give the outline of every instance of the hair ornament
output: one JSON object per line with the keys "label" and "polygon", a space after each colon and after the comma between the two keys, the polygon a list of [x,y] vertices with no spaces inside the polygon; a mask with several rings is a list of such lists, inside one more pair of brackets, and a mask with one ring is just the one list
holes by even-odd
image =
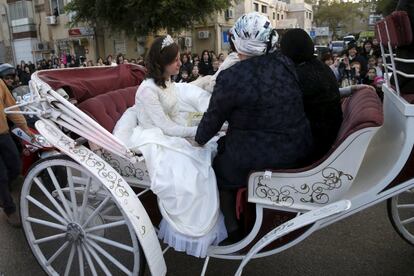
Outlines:
{"label": "hair ornament", "polygon": [[163,39],[161,47],[161,51],[166,47],[174,43],[174,41],[170,35],[168,33],[164,39]]}

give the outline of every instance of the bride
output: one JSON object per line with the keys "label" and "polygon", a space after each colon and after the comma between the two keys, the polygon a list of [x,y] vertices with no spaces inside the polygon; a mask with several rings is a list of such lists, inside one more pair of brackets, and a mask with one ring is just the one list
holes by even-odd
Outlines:
{"label": "bride", "polygon": [[[210,244],[217,244],[226,238],[227,234],[224,224],[223,217],[220,212],[215,174],[211,166],[212,159],[216,153],[217,143],[214,139],[205,147],[192,146],[192,142],[197,130],[196,126],[187,126],[187,120],[180,112],[177,94],[180,90],[175,83],[171,81],[170,76],[178,74],[181,64],[178,46],[169,35],[155,39],[149,51],[147,59],[147,77],[140,85],[136,94],[136,104],[134,108],[136,113],[138,124],[129,140],[130,148],[143,153],[151,181],[151,190],[158,196],[158,202],[163,219],[160,225],[159,237],[165,242],[179,251],[185,251],[189,254],[199,257],[204,257]],[[187,86],[185,93],[192,93],[191,88]]]}

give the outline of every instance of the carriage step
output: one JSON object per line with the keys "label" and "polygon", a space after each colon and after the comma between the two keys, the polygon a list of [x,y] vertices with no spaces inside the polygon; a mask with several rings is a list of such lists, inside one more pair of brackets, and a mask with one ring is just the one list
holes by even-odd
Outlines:
{"label": "carriage step", "polygon": [[349,209],[351,206],[351,202],[348,200],[342,200],[323,207],[310,211],[299,216],[282,224],[268,233],[255,244],[246,255],[243,259],[235,275],[240,276],[246,264],[261,250],[272,242],[289,233],[295,230],[299,229],[303,227],[319,221],[333,215],[338,214]]}

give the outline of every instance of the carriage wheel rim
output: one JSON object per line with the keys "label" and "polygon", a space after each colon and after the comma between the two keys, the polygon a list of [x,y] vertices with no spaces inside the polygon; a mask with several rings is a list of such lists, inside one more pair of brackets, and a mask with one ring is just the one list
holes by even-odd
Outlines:
{"label": "carriage wheel rim", "polygon": [[[141,264],[142,253],[136,236],[132,226],[123,211],[115,201],[111,199],[110,193],[97,207],[85,212],[82,208],[86,198],[84,193],[80,208],[76,199],[74,203],[71,199],[73,189],[69,189],[69,194],[62,197],[70,202],[62,202],[59,209],[46,207],[29,194],[34,184],[45,194],[45,189],[40,188],[38,183],[43,184],[37,177],[46,169],[56,166],[70,168],[71,172],[75,170],[84,174],[96,181],[82,166],[72,160],[50,158],[52,160],[43,160],[33,167],[26,177],[22,188],[20,204],[22,223],[26,239],[34,255],[44,271],[51,275],[59,275],[52,264],[65,250],[69,255],[65,269],[64,275],[75,272],[82,276],[89,270],[96,275],[96,267],[105,272],[109,272],[104,261],[110,263],[123,274],[138,275]],[[129,245],[103,237],[102,231],[122,225],[126,226],[130,236]],[[123,251],[129,251],[133,256],[133,266],[132,270],[125,267],[121,261],[112,256],[100,245],[104,245]],[[122,215],[123,220],[100,224],[103,220],[99,213],[109,202],[113,203]],[[37,239],[31,224],[41,224],[47,227],[54,228],[62,232],[58,234]],[[39,245],[59,240],[64,241],[63,245],[48,259]],[[30,203],[42,208],[52,222],[34,217],[30,217],[29,207]],[[78,262],[78,269],[75,264],[75,257]],[[50,191],[49,196],[53,198]],[[85,201],[89,201],[89,196]]]}
{"label": "carriage wheel rim", "polygon": [[[394,227],[401,236],[408,242],[412,244],[414,244],[414,233],[411,233],[404,225],[403,221],[406,221],[407,219],[402,220],[400,214],[398,206],[399,200],[399,196],[401,195],[397,195],[391,198],[391,216],[392,222]],[[402,193],[412,193],[414,192],[410,190],[408,191]],[[412,217],[408,219],[413,219],[413,224],[414,222],[414,217]]]}

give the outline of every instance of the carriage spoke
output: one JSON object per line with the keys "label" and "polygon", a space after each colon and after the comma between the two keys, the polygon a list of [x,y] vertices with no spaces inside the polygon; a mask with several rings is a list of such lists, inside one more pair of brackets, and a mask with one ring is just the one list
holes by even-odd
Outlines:
{"label": "carriage spoke", "polygon": [[96,276],[98,275],[96,271],[95,267],[88,251],[86,247],[84,246],[86,245],[81,245],[82,249],[84,253],[88,264],[90,268],[93,275]]}
{"label": "carriage spoke", "polygon": [[105,214],[115,209],[115,205],[112,205],[102,211],[101,213],[102,214],[100,215]]}
{"label": "carriage spoke", "polygon": [[48,167],[47,170],[52,181],[57,192],[69,217],[73,220],[73,216],[71,211],[68,205],[67,200],[62,191],[61,188],[51,167]]}
{"label": "carriage spoke", "polygon": [[72,205],[72,207],[74,219],[76,222],[78,217],[77,212],[77,203],[75,193],[75,189],[73,181],[72,169],[70,167],[66,167],[67,174],[67,178],[68,184],[70,190],[70,194]]}
{"label": "carriage spoke", "polygon": [[134,248],[130,246],[117,242],[92,234],[88,234],[86,237],[106,244],[120,249],[128,251],[132,253],[134,252]]}
{"label": "carriage spoke", "polygon": [[74,256],[75,252],[75,248],[76,248],[75,244],[72,244],[71,250],[69,256],[67,264],[65,269],[64,276],[68,276],[70,272],[70,268],[71,269]]}
{"label": "carriage spoke", "polygon": [[53,211],[44,205],[34,198],[32,196],[28,195],[27,197],[26,195],[26,199],[31,202],[42,210],[47,213],[58,221],[62,223],[63,225],[67,225],[67,221],[65,221],[65,219],[57,214]]}
{"label": "carriage spoke", "polygon": [[67,230],[67,227],[62,225],[58,224],[43,220],[30,217],[27,217],[26,220],[30,222],[47,226],[51,228],[53,228],[65,231]]}
{"label": "carriage spoke", "polygon": [[402,224],[404,225],[414,222],[414,217],[401,221]]}
{"label": "carriage spoke", "polygon": [[130,271],[110,254],[92,240],[88,240],[88,243],[101,254],[104,256],[116,266],[127,275],[131,275],[133,273]]}
{"label": "carriage spoke", "polygon": [[47,260],[46,265],[47,266],[51,264],[64,250],[70,243],[71,242],[67,241],[52,255],[53,256],[48,259],[50,260]]}
{"label": "carriage spoke", "polygon": [[82,228],[86,227],[89,223],[100,211],[111,198],[110,196],[107,196],[93,212],[82,225]]}
{"label": "carriage spoke", "polygon": [[111,274],[106,266],[103,262],[101,258],[98,255],[94,249],[87,244],[85,244],[86,249],[90,252],[92,256],[101,268],[106,275],[111,275]]}
{"label": "carriage spoke", "polygon": [[60,233],[62,234],[58,234],[50,236],[36,240],[34,240],[34,244],[38,244],[46,242],[53,241],[57,239],[64,238],[66,235],[66,233]]}
{"label": "carriage spoke", "polygon": [[65,219],[65,220],[70,221],[70,220],[65,212],[58,203],[44,186],[41,182],[37,177],[34,177],[33,179],[36,184],[53,205]]}
{"label": "carriage spoke", "polygon": [[92,179],[93,178],[89,177],[86,184],[85,192],[83,194],[82,206],[80,212],[80,217],[78,221],[80,224],[82,223],[85,212],[85,211],[87,204],[89,196],[90,187]]}
{"label": "carriage spoke", "polygon": [[83,253],[81,249],[80,245],[77,245],[78,258],[79,266],[79,270],[80,276],[84,276],[84,264]]}
{"label": "carriage spoke", "polygon": [[88,233],[89,232],[97,231],[99,230],[103,230],[105,229],[119,226],[127,224],[126,223],[125,219],[120,221],[114,222],[100,225],[85,229],[84,231]]}
{"label": "carriage spoke", "polygon": [[414,208],[414,204],[401,204],[396,206],[398,207],[396,208],[401,209],[409,209]]}
{"label": "carriage spoke", "polygon": [[106,221],[118,221],[122,219],[124,217],[120,216],[101,216],[103,220],[104,219]]}

